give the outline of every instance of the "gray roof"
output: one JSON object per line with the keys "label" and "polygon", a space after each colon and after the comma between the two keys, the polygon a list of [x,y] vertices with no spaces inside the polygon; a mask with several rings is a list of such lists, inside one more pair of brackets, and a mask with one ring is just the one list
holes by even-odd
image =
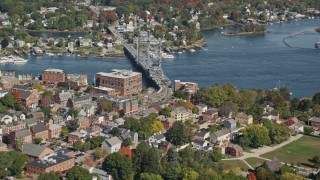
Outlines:
{"label": "gray roof", "polygon": [[28,91],[32,90],[32,88],[28,86],[22,85],[15,85],[11,88],[14,89],[19,90]]}
{"label": "gray roof", "polygon": [[166,137],[162,134],[156,134],[152,136],[155,138],[153,139],[160,140],[164,138]]}
{"label": "gray roof", "polygon": [[63,92],[59,94],[60,101],[66,101],[70,98],[72,98],[72,96],[70,92]]}
{"label": "gray roof", "polygon": [[121,144],[123,142],[117,137],[113,137],[109,139],[108,139],[105,141],[110,147],[118,144]]}
{"label": "gray roof", "polygon": [[64,155],[58,154],[60,155],[56,155],[50,156],[49,160],[38,160],[28,163],[34,166],[44,168],[48,168],[53,166],[57,166],[56,165],[61,163],[65,161],[67,161],[71,159],[73,159],[66,155]]}
{"label": "gray roof", "polygon": [[15,137],[19,139],[20,138],[26,137],[27,136],[31,136],[31,131],[30,133],[29,129],[22,129],[20,130],[15,132]]}
{"label": "gray roof", "polygon": [[230,143],[228,146],[229,147],[235,149],[237,151],[243,151],[243,148],[240,146],[239,145]]}
{"label": "gray roof", "polygon": [[219,137],[225,135],[230,134],[230,130],[228,129],[221,129],[223,130],[219,130],[213,133],[216,137]]}
{"label": "gray roof", "polygon": [[206,141],[205,140],[201,140],[195,139],[193,142],[193,144],[195,144],[199,145],[203,147],[205,145]]}
{"label": "gray roof", "polygon": [[34,133],[42,132],[48,130],[48,127],[43,123],[38,123],[38,124],[32,127]]}
{"label": "gray roof", "polygon": [[29,125],[35,124],[39,121],[35,118],[28,118],[30,119],[26,119],[25,122],[28,126]]}
{"label": "gray roof", "polygon": [[42,152],[46,149],[48,148],[46,147],[34,144],[28,143],[26,143],[22,145],[22,153],[25,154],[36,157],[39,157]]}
{"label": "gray roof", "polygon": [[267,165],[270,170],[274,172],[279,170],[283,165],[282,164],[278,159],[273,159],[275,160],[269,161],[268,160]]}
{"label": "gray roof", "polygon": [[80,102],[85,100],[89,100],[90,99],[91,101],[91,95],[85,95],[83,96],[74,98],[73,101],[74,102]]}
{"label": "gray roof", "polygon": [[320,118],[318,117],[312,117],[310,120],[310,121],[315,122],[320,122]]}

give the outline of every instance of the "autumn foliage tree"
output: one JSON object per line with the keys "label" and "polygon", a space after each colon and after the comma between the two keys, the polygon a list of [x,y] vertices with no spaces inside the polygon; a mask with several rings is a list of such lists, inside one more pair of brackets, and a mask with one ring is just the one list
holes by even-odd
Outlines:
{"label": "autumn foliage tree", "polygon": [[101,22],[106,22],[110,24],[111,24],[118,20],[118,18],[116,14],[114,12],[110,11],[104,11],[100,14],[99,19]]}

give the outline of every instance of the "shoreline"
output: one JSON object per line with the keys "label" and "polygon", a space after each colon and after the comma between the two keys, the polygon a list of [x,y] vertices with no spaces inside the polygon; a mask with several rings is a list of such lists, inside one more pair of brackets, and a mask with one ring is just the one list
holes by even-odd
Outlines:
{"label": "shoreline", "polygon": [[261,32],[239,32],[229,33],[231,32],[227,33],[221,33],[221,35],[228,36],[239,36],[254,35],[263,35],[267,33],[270,33],[270,31],[265,31]]}

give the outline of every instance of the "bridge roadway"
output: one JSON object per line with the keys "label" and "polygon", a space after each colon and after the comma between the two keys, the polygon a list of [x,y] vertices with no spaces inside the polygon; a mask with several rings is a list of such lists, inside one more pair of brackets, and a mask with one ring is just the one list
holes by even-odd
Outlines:
{"label": "bridge roadway", "polygon": [[150,97],[153,101],[154,102],[168,102],[172,93],[172,90],[173,89],[169,88],[170,82],[171,83],[169,78],[165,75],[161,67],[161,65],[160,61],[156,59],[152,59],[148,58],[146,54],[142,52],[139,53],[139,60],[137,57],[137,51],[133,45],[134,44],[125,44],[124,47],[126,54],[130,56],[130,59],[134,60],[135,63],[144,70],[148,77],[154,81],[157,85],[159,88],[159,90],[153,94],[152,93],[152,97]]}

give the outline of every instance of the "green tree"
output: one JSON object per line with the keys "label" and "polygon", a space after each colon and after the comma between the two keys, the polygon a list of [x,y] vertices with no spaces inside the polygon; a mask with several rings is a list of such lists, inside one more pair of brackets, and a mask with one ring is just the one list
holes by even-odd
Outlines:
{"label": "green tree", "polygon": [[112,103],[106,99],[103,99],[99,102],[98,107],[99,111],[102,112],[102,111],[111,112],[112,110]]}
{"label": "green tree", "polygon": [[314,131],[314,129],[312,127],[304,126],[304,134],[308,135],[313,133]]}
{"label": "green tree", "polygon": [[248,114],[252,115],[254,120],[260,120],[262,118],[263,108],[262,106],[257,104],[253,104],[247,111],[246,109],[246,114]]}
{"label": "green tree", "polygon": [[113,130],[110,131],[110,135],[111,134],[114,136],[120,136],[121,134],[120,130],[118,129],[120,128],[115,127],[111,129]]}
{"label": "green tree", "polygon": [[140,180],[163,180],[163,179],[159,174],[147,173],[143,173],[141,174],[140,175]]}
{"label": "green tree", "polygon": [[79,151],[82,147],[83,144],[82,141],[75,141],[73,144],[73,148],[75,151]]}
{"label": "green tree", "polygon": [[81,150],[84,152],[88,152],[86,151],[90,150],[91,146],[91,143],[88,141],[84,143],[83,144],[81,148]]}
{"label": "green tree", "polygon": [[320,166],[320,155],[317,155],[312,158],[312,162],[314,163],[314,167],[317,168],[319,168]]}
{"label": "green tree", "polygon": [[133,151],[133,156],[132,161],[134,169],[137,175],[141,174],[143,172],[142,169],[143,158],[145,157],[148,152],[150,148],[148,144],[147,143],[143,141],[144,142],[139,143],[135,150],[134,148]]}
{"label": "green tree", "polygon": [[174,97],[181,99],[188,100],[188,97],[185,92],[178,90],[179,91],[175,91],[173,94]]}
{"label": "green tree", "polygon": [[67,123],[67,127],[69,131],[69,132],[73,132],[78,129],[79,125],[78,121],[76,120],[69,120]]}
{"label": "green tree", "polygon": [[182,170],[183,180],[197,180],[199,176],[199,174],[191,168],[183,168]]}
{"label": "green tree", "polygon": [[129,136],[129,138],[127,138],[123,141],[122,145],[128,147],[132,145],[132,140]]}
{"label": "green tree", "polygon": [[248,139],[250,142],[250,146],[255,147],[257,147],[265,145],[269,145],[270,144],[270,140],[268,130],[267,128],[259,125],[248,125],[243,131],[244,138]]}
{"label": "green tree", "polygon": [[106,138],[102,136],[96,136],[90,139],[91,146],[91,149],[94,149],[101,146],[102,143]]}
{"label": "green tree", "polygon": [[187,143],[191,142],[191,134],[189,130],[184,124],[183,122],[179,121],[178,121],[168,130],[166,134],[167,140],[175,145],[183,145]]}
{"label": "green tree", "polygon": [[102,165],[103,169],[112,175],[113,179],[117,180],[128,179],[132,179],[134,171],[133,172],[132,164],[131,160],[129,158],[118,152],[115,152],[105,158]]}
{"label": "green tree", "polygon": [[94,158],[97,160],[102,158],[106,156],[107,155],[107,151],[103,148],[98,147],[98,148],[95,149],[93,153]]}
{"label": "green tree", "polygon": [[67,127],[65,126],[63,126],[61,130],[61,135],[62,137],[66,137],[67,136],[69,132]]}
{"label": "green tree", "polygon": [[320,104],[320,92],[316,92],[318,93],[315,93],[312,99],[312,102],[315,104]]}
{"label": "green tree", "polygon": [[219,113],[221,116],[227,116],[231,113],[233,114],[231,115],[236,115],[238,112],[239,108],[237,104],[229,101],[225,102],[220,108]]}
{"label": "green tree", "polygon": [[68,171],[66,175],[66,178],[69,180],[85,180],[92,179],[92,174],[89,172],[90,171],[82,167],[78,166],[75,166],[73,167],[69,170]]}
{"label": "green tree", "polygon": [[60,180],[62,179],[62,175],[58,172],[52,172],[46,173],[48,172],[44,172],[40,174],[38,178],[38,180]]}
{"label": "green tree", "polygon": [[280,177],[280,180],[294,180],[292,179],[297,180],[301,180],[305,179],[301,176],[293,173],[284,173],[286,174],[282,174]]}
{"label": "green tree", "polygon": [[214,86],[200,89],[197,94],[197,99],[198,97],[199,101],[203,102],[209,106],[214,107],[219,107],[227,101],[231,101],[235,100],[237,92],[236,88],[229,84],[222,86]]}
{"label": "green tree", "polygon": [[79,111],[78,110],[74,108],[70,108],[68,114],[74,118],[78,117]]}
{"label": "green tree", "polygon": [[43,139],[39,137],[35,137],[37,138],[34,138],[34,143],[36,144],[40,144],[43,140]]}
{"label": "green tree", "polygon": [[215,162],[219,162],[223,157],[222,153],[216,150],[214,150],[211,155],[211,159]]}
{"label": "green tree", "polygon": [[159,153],[157,148],[151,147],[153,148],[150,148],[146,155],[143,158],[143,160],[141,166],[143,172],[158,174],[160,173],[159,157]]}
{"label": "green tree", "polygon": [[159,114],[162,115],[169,117],[171,116],[170,112],[171,113],[173,109],[172,110],[172,106],[168,105],[170,106],[167,106],[163,108],[159,111]]}

